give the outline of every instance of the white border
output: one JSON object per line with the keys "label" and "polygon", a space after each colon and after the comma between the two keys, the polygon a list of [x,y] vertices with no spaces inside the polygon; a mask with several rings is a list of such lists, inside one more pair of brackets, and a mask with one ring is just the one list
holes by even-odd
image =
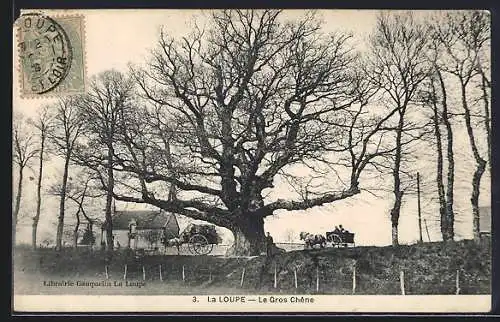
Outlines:
{"label": "white border", "polygon": [[[287,298],[289,303],[262,303],[254,302],[222,303],[218,301],[219,295],[197,295],[197,303],[193,303],[193,296],[110,296],[38,295],[14,295],[13,309],[17,312],[192,312],[312,312],[399,313],[485,313],[491,311],[491,295],[427,295],[405,296],[379,295],[374,296],[354,295],[340,295],[336,296],[326,295],[304,296],[314,298],[314,303],[290,303],[291,295],[278,295],[274,297]],[[271,295],[238,295],[254,299],[265,298],[270,299]],[[218,299],[215,303],[208,303],[208,296]],[[226,295],[233,297],[237,295]]]}

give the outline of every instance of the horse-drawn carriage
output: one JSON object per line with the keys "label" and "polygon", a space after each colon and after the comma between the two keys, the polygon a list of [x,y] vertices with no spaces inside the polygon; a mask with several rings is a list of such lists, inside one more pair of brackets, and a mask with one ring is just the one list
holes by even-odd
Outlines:
{"label": "horse-drawn carriage", "polygon": [[218,244],[222,241],[216,230],[214,225],[203,225],[191,224],[180,234],[180,238],[182,242],[187,244],[189,251],[193,254],[203,255],[208,254],[212,251],[215,244]]}
{"label": "horse-drawn carriage", "polygon": [[216,230],[214,225],[198,224],[190,224],[180,233],[178,237],[171,238],[163,237],[163,242],[165,246],[176,246],[179,252],[180,245],[187,244],[189,252],[194,255],[205,255],[210,253],[213,249],[214,245],[218,244],[222,241]]}
{"label": "horse-drawn carriage", "polygon": [[327,242],[331,243],[333,247],[338,247],[342,246],[346,247],[349,245],[355,246],[354,235],[356,234],[346,231],[334,231],[330,232],[326,232],[326,236]]}
{"label": "horse-drawn carriage", "polygon": [[332,248],[333,247],[347,247],[350,245],[355,246],[354,238],[355,234],[345,230],[341,230],[335,229],[334,231],[326,232],[326,235],[318,234],[312,234],[305,232],[300,232],[300,239],[305,241],[305,249],[312,249],[315,245],[319,245],[322,249],[330,244]]}

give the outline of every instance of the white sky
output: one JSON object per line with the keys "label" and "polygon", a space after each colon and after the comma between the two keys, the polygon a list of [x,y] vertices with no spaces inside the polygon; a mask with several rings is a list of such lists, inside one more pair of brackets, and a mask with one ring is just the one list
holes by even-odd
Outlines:
{"label": "white sky", "polygon": [[[201,26],[205,20],[203,10],[78,10],[78,14],[83,14],[85,18],[85,40],[87,72],[88,77],[111,68],[126,71],[129,63],[140,64],[145,61],[151,48],[156,45],[160,26],[164,26],[165,31],[175,36],[181,36],[189,31],[189,27],[195,19]],[[351,199],[305,211],[289,213],[282,212],[266,220],[265,229],[275,236],[276,241],[285,240],[289,230],[293,231],[296,237],[301,230],[320,233],[333,229],[334,225],[342,224],[349,230],[356,233],[356,242],[360,245],[388,245],[391,241],[389,213],[393,196],[387,194],[378,200],[365,192]],[[338,30],[353,31],[356,41],[362,43],[373,28],[377,12],[366,10],[320,10],[319,12],[325,22],[324,30],[328,32]],[[471,168],[464,160],[462,164],[464,185],[457,184],[456,198],[457,208],[462,211],[461,222],[457,224],[457,232],[464,237],[470,237],[472,216],[469,204],[470,193],[468,188],[471,177]],[[418,237],[416,208],[416,198],[410,196],[405,201],[400,220],[400,243],[414,242]],[[16,70],[14,73],[14,90],[13,109],[32,117],[43,104],[51,103],[50,99],[20,99]],[[42,231],[53,230],[50,223],[56,221],[57,203],[53,200],[47,200],[44,205],[40,226]],[[30,213],[34,210],[35,190],[33,181],[26,180],[21,212]],[[431,209],[424,209],[423,218],[427,219],[432,241],[440,238],[437,222],[438,213]],[[19,238],[29,243],[30,233],[29,219],[19,232]],[[288,10],[284,13],[289,17],[301,15],[303,10]],[[483,204],[489,204],[489,188],[483,192]],[[458,144],[467,147],[465,137],[458,137]],[[46,177],[54,177],[55,162]],[[486,177],[482,186],[490,187]],[[66,10],[63,14],[70,14],[76,11]],[[68,213],[67,217],[70,222],[72,213]],[[421,204],[429,204],[428,200]],[[49,15],[56,13],[52,10]]]}

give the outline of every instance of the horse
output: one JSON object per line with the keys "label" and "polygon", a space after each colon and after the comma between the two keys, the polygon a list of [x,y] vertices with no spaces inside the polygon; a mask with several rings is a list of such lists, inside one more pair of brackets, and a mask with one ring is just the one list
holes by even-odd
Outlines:
{"label": "horse", "polygon": [[305,232],[301,232],[300,235],[300,240],[304,240],[305,242],[305,247],[308,248],[314,248],[314,244],[315,245],[319,244],[322,249],[326,246],[326,241],[327,243],[326,237],[320,234],[316,234],[316,235],[309,233]]}
{"label": "horse", "polygon": [[177,248],[178,256],[180,253],[180,247],[182,244],[183,243],[181,239],[179,238],[173,238],[165,240],[165,246],[167,247],[171,246],[169,247],[175,246]]}

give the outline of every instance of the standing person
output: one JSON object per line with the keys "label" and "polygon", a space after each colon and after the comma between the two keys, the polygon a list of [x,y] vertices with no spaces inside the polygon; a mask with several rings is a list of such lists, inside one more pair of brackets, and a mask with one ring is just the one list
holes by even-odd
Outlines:
{"label": "standing person", "polygon": [[272,256],[272,252],[274,244],[273,238],[272,237],[269,232],[267,232],[266,241],[266,245],[267,257],[271,257]]}

